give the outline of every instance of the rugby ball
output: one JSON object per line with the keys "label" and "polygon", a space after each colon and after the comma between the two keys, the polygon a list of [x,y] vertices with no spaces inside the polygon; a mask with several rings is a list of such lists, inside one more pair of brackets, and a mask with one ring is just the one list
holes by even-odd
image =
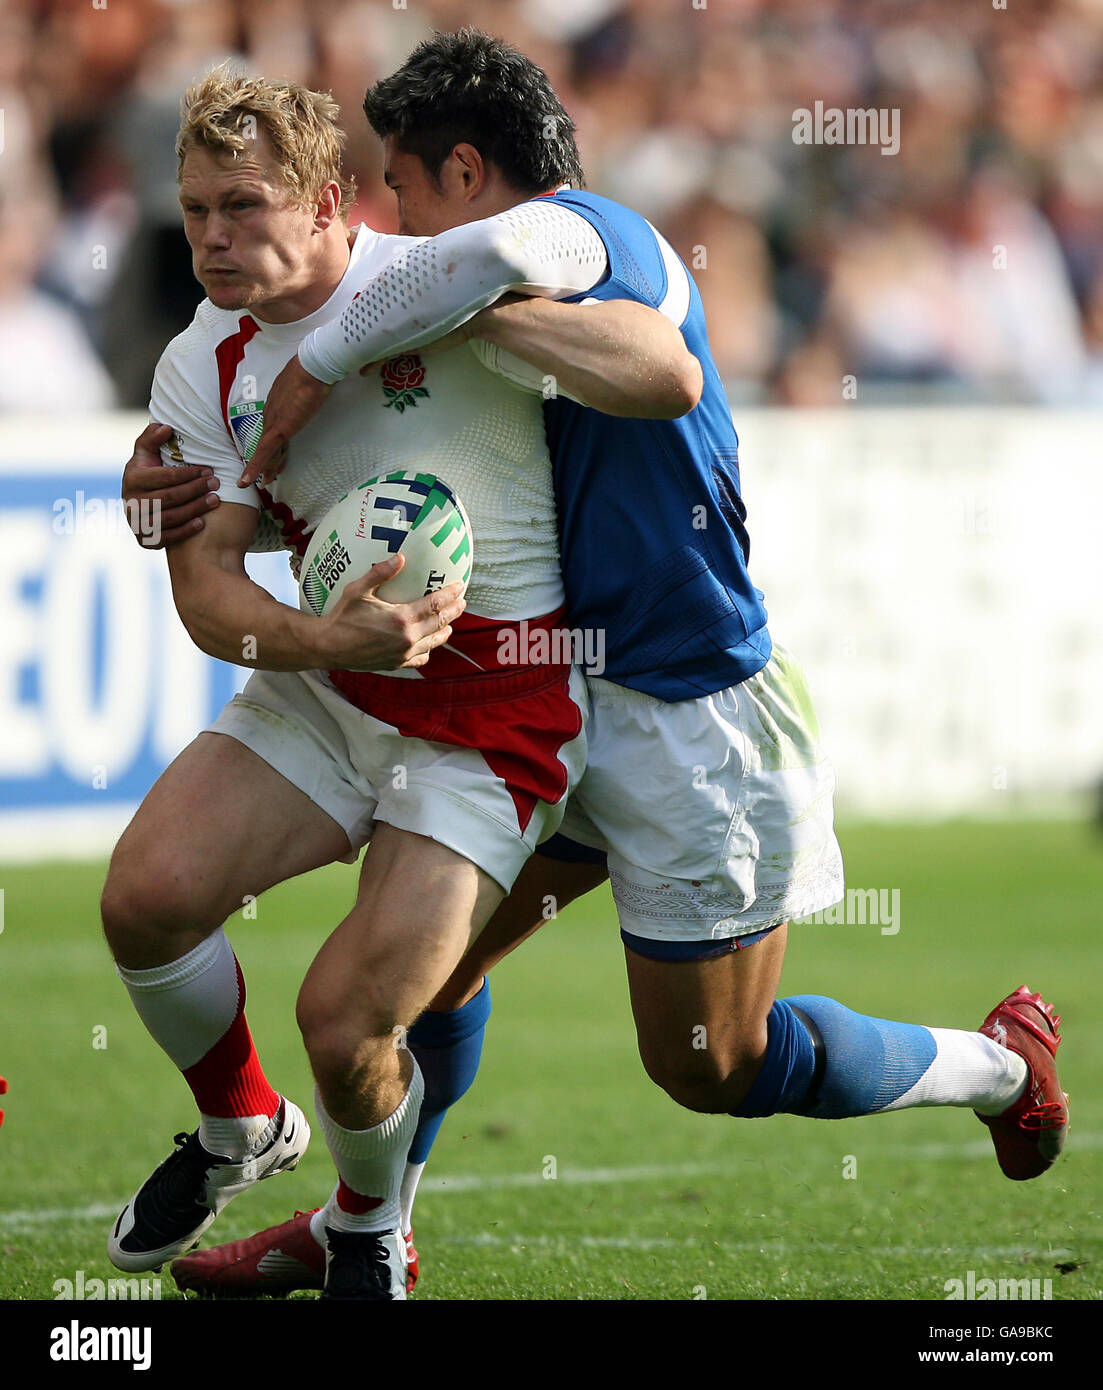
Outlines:
{"label": "rugby ball", "polygon": [[469,582],[473,558],[471,525],[462,504],[448,484],[433,474],[398,470],[367,481],[342,497],[322,518],[312,536],[299,570],[300,609],[323,617],[335,604],[349,582],[362,577],[375,563],[401,553],[406,561],[402,570],[376,591],[378,597],[392,603],[411,602],[453,582]]}

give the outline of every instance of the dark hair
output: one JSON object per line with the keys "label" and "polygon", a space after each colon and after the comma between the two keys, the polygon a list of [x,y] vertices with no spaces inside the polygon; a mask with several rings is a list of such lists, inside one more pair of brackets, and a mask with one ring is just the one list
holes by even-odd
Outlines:
{"label": "dark hair", "polygon": [[420,44],[398,70],[366,91],[364,113],[378,137],[394,136],[402,152],[418,156],[434,181],[455,145],[468,142],[499,169],[509,183],[523,192],[539,194],[565,182],[581,188],[585,182],[574,137],[575,128],[542,69],[506,42],[471,28],[452,33],[438,33]]}

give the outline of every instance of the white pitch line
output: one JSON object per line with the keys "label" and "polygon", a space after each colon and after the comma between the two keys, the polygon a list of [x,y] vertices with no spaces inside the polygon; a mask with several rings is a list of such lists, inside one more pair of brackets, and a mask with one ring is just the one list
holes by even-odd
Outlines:
{"label": "white pitch line", "polygon": [[69,1220],[75,1221],[108,1219],[117,1216],[122,1207],[123,1202],[112,1204],[93,1204],[82,1207],[66,1208],[49,1208],[34,1210],[22,1210],[0,1213],[0,1229],[27,1227]]}
{"label": "white pitch line", "polygon": [[[540,1171],[497,1175],[457,1175],[450,1177],[427,1177],[419,1184],[419,1191],[446,1194],[543,1186],[548,1181],[568,1185],[616,1184],[624,1182],[666,1180],[713,1176],[733,1177],[738,1161],[737,1157],[731,1162],[690,1163],[678,1165],[652,1165],[560,1170],[555,1179],[545,1178]],[[62,1207],[0,1212],[0,1229],[18,1229],[65,1221],[89,1221],[115,1217],[126,1199],[111,1204],[97,1203],[79,1207]],[[979,1140],[961,1144],[935,1144],[878,1148],[870,1162],[896,1158],[937,1160],[982,1158],[992,1154],[989,1140]],[[1103,1134],[1079,1134],[1074,1141],[1074,1150],[1090,1151],[1103,1148]],[[763,1248],[759,1243],[745,1248]]]}
{"label": "white pitch line", "polygon": [[[458,1175],[451,1177],[426,1177],[419,1184],[419,1193],[433,1192],[444,1194],[541,1186],[550,1180],[569,1185],[595,1184],[687,1178],[730,1173],[730,1164],[709,1163],[701,1164],[639,1166],[630,1168],[604,1168],[588,1170],[563,1170],[553,1179],[545,1179],[541,1172],[494,1175]],[[97,1220],[116,1216],[123,1205],[121,1201],[112,1205],[100,1203],[74,1208],[50,1208],[0,1213],[0,1229],[47,1224],[68,1220]]]}
{"label": "white pitch line", "polygon": [[629,1168],[602,1168],[586,1170],[563,1170],[553,1179],[544,1177],[542,1171],[499,1175],[465,1175],[437,1178],[424,1178],[419,1184],[419,1192],[431,1191],[446,1193],[526,1187],[537,1187],[553,1181],[571,1184],[605,1184],[617,1182],[704,1176],[730,1173],[732,1165],[714,1162],[699,1164],[637,1166]]}
{"label": "white pitch line", "polygon": [[872,1246],[814,1241],[796,1243],[770,1239],[755,1241],[709,1240],[706,1235],[673,1239],[667,1237],[537,1236],[479,1233],[468,1236],[432,1236],[433,1245],[465,1246],[536,1250],[553,1255],[568,1254],[579,1248],[642,1250],[697,1249],[704,1257],[711,1252],[753,1252],[778,1255],[828,1253],[895,1258],[909,1255],[929,1257],[1052,1258],[1068,1257],[1074,1253],[1070,1248],[1017,1245],[995,1246]]}

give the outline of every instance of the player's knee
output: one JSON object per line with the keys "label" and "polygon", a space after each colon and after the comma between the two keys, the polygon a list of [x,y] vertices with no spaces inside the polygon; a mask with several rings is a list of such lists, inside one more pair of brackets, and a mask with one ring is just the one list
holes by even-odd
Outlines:
{"label": "player's knee", "polygon": [[395,1040],[404,1041],[404,1030],[392,1025],[391,1016],[362,1006],[354,1010],[344,1005],[308,978],[300,990],[296,1010],[296,1018],[313,1071],[320,1083],[342,1080],[371,1069],[381,1052]]}
{"label": "player's knee", "polygon": [[311,1025],[300,1020],[304,1043],[315,1078],[324,1092],[331,1093],[336,1087],[345,1088],[359,1069],[360,1053],[356,1039],[347,1032],[335,1026]]}
{"label": "player's knee", "polygon": [[749,1091],[761,1062],[762,1051],[756,1040],[747,1040],[718,1053],[703,1049],[680,1057],[669,1053],[659,1054],[641,1052],[648,1076],[680,1106],[698,1113],[727,1114],[738,1108]]}
{"label": "player's knee", "polygon": [[193,932],[201,924],[195,900],[181,876],[170,870],[159,872],[155,863],[117,855],[112,861],[101,896],[101,916],[105,937],[116,958],[125,961],[149,953],[172,960],[171,943],[177,936]]}
{"label": "player's knee", "polygon": [[303,1036],[312,1071],[321,1092],[327,1097],[343,1097],[353,1100],[382,1082],[388,1074],[388,1040],[360,1035],[353,1029],[331,1022],[327,1025],[320,1023],[303,1027]]}
{"label": "player's knee", "polygon": [[669,1062],[658,1064],[645,1064],[646,1073],[671,1099],[684,1108],[700,1113],[723,1113],[726,1109],[723,1099],[725,1078],[717,1067],[699,1063],[691,1066],[674,1066]]}

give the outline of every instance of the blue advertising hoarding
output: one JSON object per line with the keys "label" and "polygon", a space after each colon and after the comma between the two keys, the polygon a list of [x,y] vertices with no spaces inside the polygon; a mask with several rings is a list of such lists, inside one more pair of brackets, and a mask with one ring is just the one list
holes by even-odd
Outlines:
{"label": "blue advertising hoarding", "polygon": [[[69,423],[28,419],[5,421],[0,429],[0,603],[4,639],[0,644],[0,858],[20,860],[105,853],[163,768],[211,720],[249,674],[245,670],[207,657],[193,645],[174,611],[164,554],[142,550],[131,536],[118,494],[119,476],[145,417],[119,415]],[[284,555],[251,557],[250,573],[285,602],[296,603],[295,589]]]}

